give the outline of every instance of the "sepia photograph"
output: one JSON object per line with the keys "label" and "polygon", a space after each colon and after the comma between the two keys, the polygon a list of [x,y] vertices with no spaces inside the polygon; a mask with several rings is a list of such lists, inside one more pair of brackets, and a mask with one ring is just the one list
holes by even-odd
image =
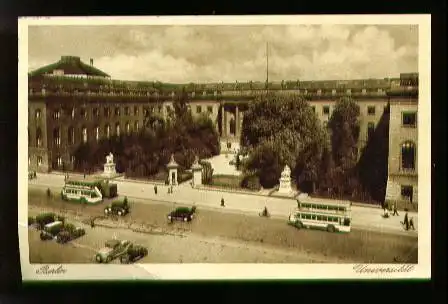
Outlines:
{"label": "sepia photograph", "polygon": [[264,16],[253,18],[249,16],[159,17],[79,17],[23,18],[19,20],[19,231],[22,274],[28,280],[74,279],[337,278],[430,278],[430,187],[430,16],[365,16]]}

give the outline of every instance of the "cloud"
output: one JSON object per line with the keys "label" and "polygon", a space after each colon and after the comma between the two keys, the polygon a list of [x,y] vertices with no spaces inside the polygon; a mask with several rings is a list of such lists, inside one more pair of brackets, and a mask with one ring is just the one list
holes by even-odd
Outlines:
{"label": "cloud", "polygon": [[139,80],[155,80],[178,83],[203,82],[264,81],[266,76],[266,42],[269,42],[269,76],[271,80],[293,79],[312,80],[396,77],[401,73],[418,71],[418,37],[415,28],[408,25],[398,26],[326,25],[318,26],[290,25],[286,26],[96,26],[89,27],[69,26],[41,26],[30,29],[29,37],[29,70],[57,61],[63,55],[79,56],[88,63],[89,58],[94,58],[94,64],[116,79]]}

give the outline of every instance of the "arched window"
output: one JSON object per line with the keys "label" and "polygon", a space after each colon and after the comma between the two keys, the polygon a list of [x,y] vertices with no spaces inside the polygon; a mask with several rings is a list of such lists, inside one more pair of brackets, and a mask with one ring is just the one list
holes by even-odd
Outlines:
{"label": "arched window", "polygon": [[54,143],[56,146],[60,146],[61,142],[60,130],[57,126],[55,129],[54,127],[53,134]]}
{"label": "arched window", "polygon": [[126,124],[126,131],[127,135],[129,135],[131,131],[130,128],[130,124],[128,121]]}
{"label": "arched window", "polygon": [[135,125],[134,130],[137,131],[139,130],[139,121],[135,121]]}
{"label": "arched window", "polygon": [[68,129],[68,143],[72,145],[75,144],[75,131],[74,127],[70,126]]}
{"label": "arched window", "polygon": [[42,132],[40,128],[37,128],[36,131],[36,145],[37,147],[41,147],[42,145]]}
{"label": "arched window", "polygon": [[105,132],[106,138],[110,138],[110,126],[108,123],[105,127]]}
{"label": "arched window", "polygon": [[118,123],[116,123],[115,130],[116,136],[120,136],[120,124]]}
{"label": "arched window", "polygon": [[401,144],[401,161],[402,169],[407,170],[413,170],[415,169],[416,157],[416,149],[415,144],[411,141],[407,141]]}
{"label": "arched window", "polygon": [[99,126],[96,126],[94,130],[95,136],[96,141],[99,141]]}
{"label": "arched window", "polygon": [[82,139],[83,143],[86,143],[88,139],[88,134],[87,129],[86,127],[82,127]]}
{"label": "arched window", "polygon": [[35,112],[35,116],[36,120],[41,118],[41,110],[39,109],[38,108]]}

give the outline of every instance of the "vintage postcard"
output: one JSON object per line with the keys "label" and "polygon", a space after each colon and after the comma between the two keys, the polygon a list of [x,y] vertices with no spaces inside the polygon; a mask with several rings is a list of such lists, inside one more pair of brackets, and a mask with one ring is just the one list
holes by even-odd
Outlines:
{"label": "vintage postcard", "polygon": [[18,226],[23,280],[191,280],[230,279],[368,279],[431,278],[431,252],[430,21],[430,15],[298,16],[66,17],[19,18],[19,169]]}

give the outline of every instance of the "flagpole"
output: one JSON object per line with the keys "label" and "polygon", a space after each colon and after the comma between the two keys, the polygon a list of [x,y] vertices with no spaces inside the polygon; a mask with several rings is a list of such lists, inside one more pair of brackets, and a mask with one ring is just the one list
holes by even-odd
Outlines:
{"label": "flagpole", "polygon": [[266,60],[267,58],[266,62],[267,66],[266,67],[266,84],[267,94],[269,91],[269,58],[268,45],[268,41],[266,44]]}

